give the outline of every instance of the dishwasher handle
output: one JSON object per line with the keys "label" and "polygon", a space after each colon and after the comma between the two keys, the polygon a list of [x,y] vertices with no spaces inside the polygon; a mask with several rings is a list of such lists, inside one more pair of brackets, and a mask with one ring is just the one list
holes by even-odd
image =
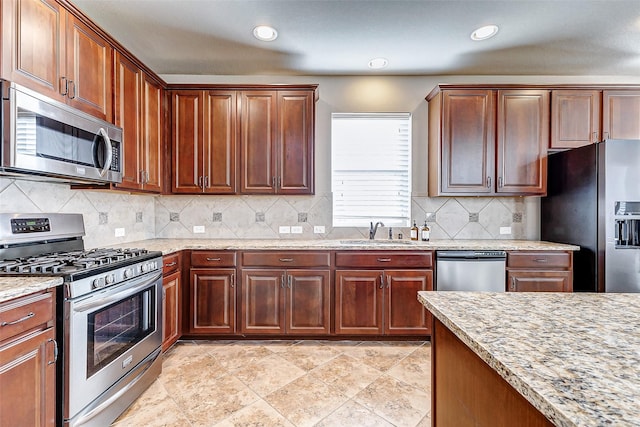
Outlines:
{"label": "dishwasher handle", "polygon": [[481,259],[506,259],[506,251],[484,250],[485,251],[463,250],[454,250],[450,251],[436,251],[436,260],[448,260]]}

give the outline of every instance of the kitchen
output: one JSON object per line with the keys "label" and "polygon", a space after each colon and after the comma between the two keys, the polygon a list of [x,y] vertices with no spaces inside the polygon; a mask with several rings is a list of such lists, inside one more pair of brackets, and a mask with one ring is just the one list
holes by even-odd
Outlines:
{"label": "kitchen", "polygon": [[[330,115],[336,111],[350,112],[407,111],[413,115],[413,164],[412,213],[416,219],[425,218],[428,212],[436,212],[436,218],[432,225],[432,239],[514,239],[537,240],[540,236],[540,200],[534,197],[453,197],[429,197],[427,186],[427,123],[428,109],[424,97],[440,82],[486,84],[588,84],[601,85],[612,84],[629,85],[638,83],[638,78],[631,75],[621,75],[616,71],[592,73],[578,76],[567,71],[561,75],[503,75],[497,72],[480,72],[476,75],[421,75],[405,76],[360,74],[351,76],[188,75],[168,74],[162,76],[167,83],[256,84],[318,84],[320,99],[316,102],[315,145],[315,194],[306,196],[268,196],[158,195],[131,194],[124,192],[100,192],[70,189],[67,185],[44,183],[3,177],[0,181],[1,208],[3,212],[78,212],[83,214],[86,229],[85,244],[91,248],[157,238],[258,239],[278,239],[293,240],[298,238],[349,239],[366,239],[367,228],[352,228],[340,229],[331,227],[330,132]],[[302,226],[302,235],[278,233],[280,226]],[[327,232],[320,236],[313,234],[315,225],[324,226]],[[500,235],[500,227],[511,227],[511,235]],[[194,227],[204,226],[204,233],[193,234]],[[406,228],[400,231],[407,237],[410,231]],[[203,216],[203,212],[221,214],[215,217],[210,214]]]}

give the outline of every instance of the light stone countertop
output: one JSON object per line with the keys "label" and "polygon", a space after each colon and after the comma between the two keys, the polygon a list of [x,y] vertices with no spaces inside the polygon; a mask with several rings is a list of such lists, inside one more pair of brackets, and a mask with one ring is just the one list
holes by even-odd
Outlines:
{"label": "light stone countertop", "polygon": [[533,250],[554,251],[579,250],[579,246],[540,241],[516,240],[433,240],[428,242],[404,240],[392,240],[378,239],[371,241],[364,239],[303,240],[287,239],[258,239],[254,240],[232,239],[151,239],[112,246],[124,248],[142,248],[155,251],[160,251],[165,255],[174,252],[187,249],[236,250]]}
{"label": "light stone countertop", "polygon": [[[577,246],[547,242],[519,240],[433,240],[428,242],[404,240],[394,240],[378,239],[371,241],[364,239],[305,240],[301,239],[256,239],[252,240],[240,239],[150,239],[110,246],[122,248],[142,248],[167,254],[187,249],[234,250],[393,250],[442,250],[446,249],[491,250],[541,250],[550,251],[579,250]],[[0,275],[0,302],[8,300],[62,284],[62,279],[48,276],[6,276]]]}
{"label": "light stone countertop", "polygon": [[640,294],[534,293],[422,292],[418,292],[418,300],[471,349],[553,423],[558,426],[639,426],[640,420]]}

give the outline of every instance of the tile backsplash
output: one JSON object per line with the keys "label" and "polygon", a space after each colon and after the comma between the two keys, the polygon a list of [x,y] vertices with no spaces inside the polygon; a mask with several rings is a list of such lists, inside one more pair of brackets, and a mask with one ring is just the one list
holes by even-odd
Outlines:
{"label": "tile backsplash", "polygon": [[[163,196],[135,195],[118,192],[71,190],[68,185],[0,178],[0,211],[27,213],[56,212],[71,212],[84,214],[86,234],[85,243],[87,248],[153,238],[281,238],[285,239],[344,238],[368,238],[368,228],[332,228],[331,223],[331,193],[317,194],[313,196]],[[427,217],[433,239],[539,239],[539,198],[496,198],[476,197],[434,198],[414,196],[412,202],[412,217],[420,226]],[[409,228],[393,228],[394,238],[399,233],[409,236]],[[125,228],[125,237],[115,237],[115,228]],[[325,234],[314,234],[315,225],[325,226]],[[388,229],[383,227],[376,238],[387,238]],[[283,226],[290,230],[301,230],[301,233],[280,233]],[[511,234],[500,234],[501,227],[511,227]]]}

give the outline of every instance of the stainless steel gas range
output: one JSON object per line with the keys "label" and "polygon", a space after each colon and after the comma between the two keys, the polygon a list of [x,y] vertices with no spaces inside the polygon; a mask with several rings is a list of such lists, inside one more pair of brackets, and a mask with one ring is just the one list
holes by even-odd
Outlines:
{"label": "stainless steel gas range", "polygon": [[0,275],[51,275],[64,277],[63,291],[58,293],[57,337],[61,350],[62,362],[59,366],[58,407],[58,424],[66,426],[106,426],[118,417],[157,377],[161,371],[160,351],[162,336],[162,254],[141,249],[101,249],[85,250],[82,237],[85,233],[82,214],[0,214]]}

